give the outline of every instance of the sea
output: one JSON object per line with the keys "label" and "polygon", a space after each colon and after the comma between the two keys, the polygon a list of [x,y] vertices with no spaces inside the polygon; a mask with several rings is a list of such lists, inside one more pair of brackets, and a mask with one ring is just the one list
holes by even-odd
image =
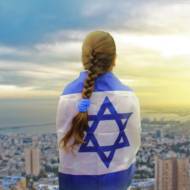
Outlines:
{"label": "sea", "polygon": [[22,98],[24,99],[0,99],[0,134],[24,133],[37,134],[48,133],[52,133],[56,132],[56,113],[58,101],[58,99],[41,99],[37,98],[31,99],[26,99]]}

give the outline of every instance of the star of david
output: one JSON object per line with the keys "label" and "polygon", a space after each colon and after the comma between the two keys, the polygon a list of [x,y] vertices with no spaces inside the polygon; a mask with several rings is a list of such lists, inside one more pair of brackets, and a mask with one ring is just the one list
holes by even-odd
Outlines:
{"label": "star of david", "polygon": [[[112,160],[114,156],[116,150],[122,148],[130,146],[128,139],[124,130],[125,130],[126,126],[127,126],[128,120],[132,114],[132,112],[126,113],[118,113],[111,102],[110,99],[106,96],[102,104],[101,105],[97,115],[89,115],[88,117],[88,121],[92,121],[92,125],[88,127],[86,135],[84,139],[85,143],[80,146],[79,151],[80,152],[96,152],[99,156],[102,161],[107,168],[109,167]],[[100,145],[94,134],[95,131],[100,121],[104,121],[106,120],[113,120],[116,122],[118,129],[119,127],[119,132],[117,137],[113,145],[100,146]],[[105,113],[106,109],[108,109],[110,113]],[[124,122],[121,121],[124,120]]]}

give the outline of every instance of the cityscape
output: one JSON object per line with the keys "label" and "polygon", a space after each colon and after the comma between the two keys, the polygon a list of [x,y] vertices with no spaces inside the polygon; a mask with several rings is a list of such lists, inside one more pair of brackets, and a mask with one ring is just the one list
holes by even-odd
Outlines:
{"label": "cityscape", "polygon": [[[140,150],[137,155],[136,165],[137,169],[131,185],[130,190],[190,190],[190,169],[189,165],[190,149],[190,137],[189,132],[185,133],[177,132],[176,128],[179,127],[180,123],[175,121],[151,120],[147,118],[142,118],[142,145]],[[58,190],[58,164],[59,162],[57,144],[57,138],[56,133],[34,134],[18,133],[0,134],[0,189],[5,190],[17,189],[22,190],[22,189],[51,190]]]}

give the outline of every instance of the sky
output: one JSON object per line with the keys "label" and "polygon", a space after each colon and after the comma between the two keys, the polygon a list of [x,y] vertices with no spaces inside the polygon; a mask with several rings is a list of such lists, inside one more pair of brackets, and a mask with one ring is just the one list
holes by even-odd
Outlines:
{"label": "sky", "polygon": [[89,32],[96,30],[103,30],[109,32],[114,38],[117,49],[117,59],[114,71],[121,81],[133,88],[138,96],[143,107],[155,107],[159,106],[163,107],[176,106],[181,107],[190,105],[190,27],[189,23],[190,15],[190,1],[186,0],[116,0],[98,0],[94,1],[90,0],[52,0],[14,0],[0,0],[0,60],[0,99],[27,99],[43,98],[45,99],[58,98],[66,84],[77,77],[82,68],[81,59],[81,51],[82,41]]}

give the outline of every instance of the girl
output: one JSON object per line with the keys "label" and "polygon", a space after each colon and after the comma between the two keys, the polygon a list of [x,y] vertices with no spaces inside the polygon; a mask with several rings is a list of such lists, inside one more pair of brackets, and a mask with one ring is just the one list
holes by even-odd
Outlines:
{"label": "girl", "polygon": [[127,190],[130,185],[135,169],[136,154],[139,149],[141,141],[140,138],[141,129],[140,120],[140,108],[138,99],[131,88],[121,83],[112,71],[116,60],[116,48],[114,40],[109,33],[102,31],[97,31],[89,33],[82,44],[82,62],[85,70],[80,73],[79,77],[67,85],[61,95],[58,103],[56,123],[59,151],[59,186],[60,190]]}

